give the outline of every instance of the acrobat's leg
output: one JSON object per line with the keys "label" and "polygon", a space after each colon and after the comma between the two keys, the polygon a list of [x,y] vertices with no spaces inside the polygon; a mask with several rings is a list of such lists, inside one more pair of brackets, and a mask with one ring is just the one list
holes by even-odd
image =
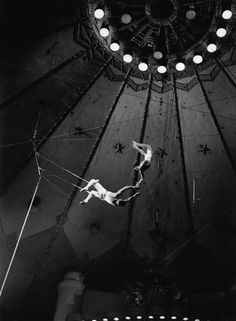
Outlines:
{"label": "acrobat's leg", "polygon": [[85,187],[80,190],[80,192],[90,189],[88,188],[90,187],[100,181],[97,179],[91,179]]}
{"label": "acrobat's leg", "polygon": [[88,196],[82,201],[79,203],[82,204],[88,203],[89,200],[94,197],[98,196],[98,193],[95,191],[90,191],[92,192],[88,192]]}

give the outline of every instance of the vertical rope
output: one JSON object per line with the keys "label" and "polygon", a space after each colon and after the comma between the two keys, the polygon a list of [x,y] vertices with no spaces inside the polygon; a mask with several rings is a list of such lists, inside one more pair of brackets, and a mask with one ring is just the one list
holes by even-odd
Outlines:
{"label": "vertical rope", "polygon": [[[125,256],[129,241],[131,232],[132,221],[133,217],[133,211],[135,202],[134,198],[130,200],[128,210],[126,227],[123,235],[124,235],[122,240],[121,241],[124,256]],[[150,73],[146,103],[144,111],[143,122],[139,139],[139,143],[143,143],[146,127],[147,119],[148,117],[149,107],[151,96],[152,78],[154,77]],[[138,178],[139,173],[136,171],[134,171],[132,183],[133,186],[136,185]],[[136,155],[136,158],[134,166],[138,165],[140,162],[141,153],[140,155],[139,151]],[[134,194],[134,191],[131,193]]]}
{"label": "vertical rope", "polygon": [[188,229],[188,233],[190,236],[193,235],[194,231],[192,213],[191,206],[189,189],[188,184],[187,172],[185,159],[184,148],[183,138],[182,131],[180,116],[178,99],[176,83],[175,75],[173,73],[172,76],[173,82],[173,86],[175,101],[175,108],[177,120],[178,133],[179,141],[180,153],[182,168],[183,179],[184,183],[185,200],[187,219]]}
{"label": "vertical rope", "polygon": [[31,210],[36,194],[38,190],[41,179],[41,176],[39,176],[38,181],[35,188],[28,210],[21,228],[20,233],[17,240],[12,256],[9,263],[8,268],[4,277],[3,283],[2,283],[0,291],[0,297],[1,297],[10,271],[12,265],[18,248],[19,244],[23,234],[24,230],[25,227]]}
{"label": "vertical rope", "polygon": [[205,89],[199,75],[198,71],[195,68],[195,73],[197,77],[199,83],[205,100],[211,115],[217,130],[223,146],[225,150],[226,154],[231,165],[235,175],[236,175],[236,165],[233,157],[228,146],[223,134],[217,118],[215,114],[214,110],[208,97]]}
{"label": "vertical rope", "polygon": [[[68,200],[55,229],[51,237],[47,247],[45,250],[38,269],[35,273],[30,284],[28,294],[34,286],[38,279],[46,263],[51,250],[54,244],[58,234],[61,228],[65,222],[68,212],[73,203],[73,201],[78,191],[78,187],[74,188],[70,197]],[[117,104],[121,95],[122,94],[128,80],[131,71],[131,67],[127,73],[115,99],[110,109],[107,117],[104,124],[99,136],[95,144],[87,162],[78,182],[76,182],[76,185],[79,186],[81,182],[81,177],[84,178],[91,164],[102,139],[107,128],[109,124],[111,118],[115,110]]]}

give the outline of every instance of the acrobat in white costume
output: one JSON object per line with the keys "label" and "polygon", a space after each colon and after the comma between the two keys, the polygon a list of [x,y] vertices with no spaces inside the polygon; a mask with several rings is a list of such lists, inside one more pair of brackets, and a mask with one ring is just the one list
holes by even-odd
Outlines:
{"label": "acrobat in white costume", "polygon": [[140,171],[139,172],[141,177],[138,183],[136,184],[140,185],[143,180],[143,175],[144,171],[148,169],[150,167],[152,159],[152,149],[151,145],[147,144],[143,144],[132,141],[133,148],[134,148],[140,153],[144,156],[144,158],[140,164],[133,169]]}
{"label": "acrobat in white costume", "polygon": [[[99,183],[99,179],[91,179],[88,183],[84,188],[82,188],[80,192],[85,191],[89,192],[87,198],[80,202],[80,204],[84,204],[88,202],[91,198],[96,197],[114,206],[118,206],[121,207],[125,206],[128,201],[137,196],[141,193],[137,192],[133,195],[125,199],[120,199],[119,196],[125,191],[129,189],[131,189],[135,190],[139,189],[139,185],[137,183],[136,186],[126,186],[122,188],[116,192],[112,192],[108,191]],[[96,190],[94,190],[88,191],[89,187],[92,187],[90,186],[94,186]]]}

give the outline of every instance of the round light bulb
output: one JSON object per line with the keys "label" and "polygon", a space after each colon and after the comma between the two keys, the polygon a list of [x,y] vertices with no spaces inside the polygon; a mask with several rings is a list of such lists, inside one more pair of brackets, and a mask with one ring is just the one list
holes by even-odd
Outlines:
{"label": "round light bulb", "polygon": [[200,321],[200,319],[195,319],[195,321]]}
{"label": "round light bulb", "polygon": [[131,63],[133,59],[133,57],[129,54],[125,54],[123,57],[124,62],[129,63]]}
{"label": "round light bulb", "polygon": [[193,61],[195,64],[199,64],[202,63],[203,59],[204,58],[200,55],[196,55],[193,57]]}
{"label": "round light bulb", "polygon": [[109,29],[104,27],[100,29],[100,35],[103,37],[107,37],[109,34]]}
{"label": "round light bulb", "polygon": [[184,317],[183,319],[184,321],[188,321],[189,320],[188,317]]}
{"label": "round light bulb", "polygon": [[103,18],[105,14],[103,10],[101,9],[96,9],[94,12],[94,17],[98,19],[102,19]]}
{"label": "round light bulb", "polygon": [[176,320],[178,318],[175,316],[171,316],[172,321],[173,320]]}
{"label": "round light bulb", "polygon": [[119,318],[118,317],[114,317],[114,319],[115,321],[119,321]]}
{"label": "round light bulb", "polygon": [[165,318],[165,316],[160,316],[160,319],[164,320]]}
{"label": "round light bulb", "polygon": [[195,11],[191,9],[192,10],[188,10],[186,13],[186,18],[189,20],[193,20],[196,16],[196,12]]}
{"label": "round light bulb", "polygon": [[116,50],[117,52],[120,48],[120,45],[118,43],[114,42],[110,44],[110,49],[115,52]]}
{"label": "round light bulb", "polygon": [[107,318],[103,318],[103,321],[108,321],[108,319]]}
{"label": "round light bulb", "polygon": [[185,68],[185,64],[181,62],[177,63],[175,67],[177,71],[183,71]]}
{"label": "round light bulb", "polygon": [[153,53],[153,57],[156,59],[160,59],[164,56],[163,55],[161,51],[156,51]]}
{"label": "round light bulb", "polygon": [[219,28],[218,30],[217,28],[216,35],[221,38],[225,36],[226,34],[227,33],[225,28]]}
{"label": "round light bulb", "polygon": [[232,11],[230,10],[224,10],[222,14],[223,19],[227,20],[231,18],[232,16]]}
{"label": "round light bulb", "polygon": [[142,316],[137,316],[137,319],[142,319]]}
{"label": "round light bulb", "polygon": [[128,24],[132,21],[132,17],[128,14],[123,14],[121,18],[122,23],[124,24]]}
{"label": "round light bulb", "polygon": [[144,62],[140,62],[138,66],[139,70],[142,71],[146,71],[148,69],[148,65],[145,63]]}
{"label": "round light bulb", "polygon": [[166,66],[160,65],[162,66],[158,66],[157,69],[157,71],[162,74],[166,73],[167,69]]}
{"label": "round light bulb", "polygon": [[216,44],[212,43],[210,44],[208,44],[207,49],[208,52],[212,53],[216,51],[217,49],[217,48]]}
{"label": "round light bulb", "polygon": [[150,319],[152,319],[155,318],[151,315],[147,317]]}
{"label": "round light bulb", "polygon": [[130,320],[132,318],[128,316],[125,317],[126,320]]}

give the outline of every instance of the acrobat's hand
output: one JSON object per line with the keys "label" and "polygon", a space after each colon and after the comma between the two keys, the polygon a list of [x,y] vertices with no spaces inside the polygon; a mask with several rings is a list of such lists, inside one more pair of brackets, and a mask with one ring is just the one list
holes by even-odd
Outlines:
{"label": "acrobat's hand", "polygon": [[82,188],[80,191],[81,192],[89,190],[86,188]]}

